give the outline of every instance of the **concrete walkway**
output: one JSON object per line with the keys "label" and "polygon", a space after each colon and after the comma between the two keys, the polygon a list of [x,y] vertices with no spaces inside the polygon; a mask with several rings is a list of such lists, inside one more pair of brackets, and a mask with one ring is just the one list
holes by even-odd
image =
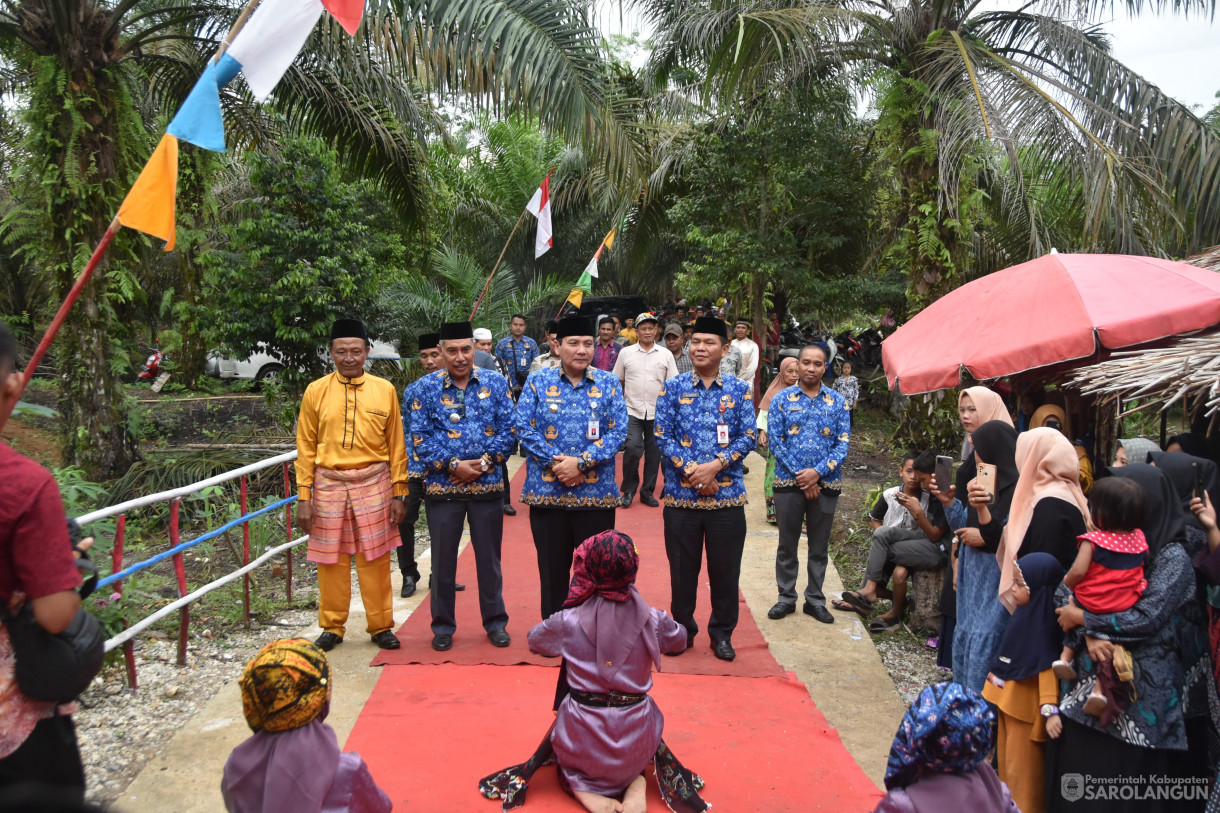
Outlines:
{"label": "concrete walkway", "polygon": [[[766,613],[776,600],[774,561],[777,533],[766,521],[762,496],[763,460],[751,455],[747,486],[753,500],[746,510],[748,530],[742,567],[741,590],[777,660],[805,683],[814,702],[839,733],[846,747],[867,775],[881,786],[891,741],[905,708],[867,632],[859,642],[849,638],[852,617],[836,611],[834,625],[824,625],[799,612],[779,621],[767,620]],[[236,683],[224,685],[135,779],[112,809],[136,813],[214,813],[224,808],[220,792],[223,765],[232,749],[249,736]],[[381,668],[368,667],[376,649],[362,633],[366,621],[357,590],[353,590],[348,639],[329,654],[334,688],[329,722],[344,743],[376,682]],[[409,599],[394,599],[395,622],[399,625],[429,597],[422,589]],[[844,589],[831,562],[824,587],[828,597]],[[430,555],[424,552],[419,562],[425,585],[430,569]],[[794,756],[816,760],[817,755],[802,752],[802,742],[792,742]],[[311,640],[321,632],[315,625],[295,633]],[[654,511],[661,522],[661,509],[650,509],[636,501],[629,511]],[[516,456],[509,466],[513,475],[523,461]],[[401,578],[395,566],[393,575],[396,597]]]}

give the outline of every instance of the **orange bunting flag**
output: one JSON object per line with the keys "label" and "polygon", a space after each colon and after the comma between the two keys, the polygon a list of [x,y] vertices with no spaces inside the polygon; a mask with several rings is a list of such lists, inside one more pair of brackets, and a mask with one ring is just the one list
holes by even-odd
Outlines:
{"label": "orange bunting flag", "polygon": [[165,240],[164,251],[171,251],[175,245],[175,210],[178,163],[178,141],[173,135],[165,134],[119,208],[118,219],[122,225]]}
{"label": "orange bunting flag", "polygon": [[365,4],[365,0],[322,0],[324,6],[331,15],[344,29],[350,35],[354,35],[361,22]]}

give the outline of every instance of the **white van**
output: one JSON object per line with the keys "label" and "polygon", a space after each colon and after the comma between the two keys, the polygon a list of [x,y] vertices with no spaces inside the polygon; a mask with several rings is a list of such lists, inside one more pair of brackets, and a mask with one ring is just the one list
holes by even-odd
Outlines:
{"label": "white van", "polygon": [[[247,359],[243,360],[221,355],[221,351],[215,350],[209,353],[205,368],[205,374],[222,379],[252,380],[262,382],[275,379],[284,367],[282,360],[277,356],[265,352],[264,350],[257,351]],[[366,369],[371,369],[373,361],[390,361],[401,370],[401,360],[397,349],[390,343],[373,340],[369,358],[366,363]],[[329,359],[328,352],[326,348],[319,348],[319,357]]]}

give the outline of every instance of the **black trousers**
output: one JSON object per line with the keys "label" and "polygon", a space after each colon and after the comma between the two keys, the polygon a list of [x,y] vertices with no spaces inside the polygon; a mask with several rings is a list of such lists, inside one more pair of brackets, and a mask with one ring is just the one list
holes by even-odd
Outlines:
{"label": "black trousers", "polygon": [[568,592],[574,551],[583,541],[601,532],[613,529],[615,520],[615,508],[576,510],[530,506],[530,524],[537,555],[541,592],[541,615],[544,620],[560,610]]}
{"label": "black trousers", "polygon": [[508,505],[512,503],[507,459],[502,463],[501,468],[502,480],[504,484],[503,497],[503,504]]}
{"label": "black trousers", "polygon": [[76,737],[72,716],[64,715],[40,720],[29,736],[15,752],[0,760],[0,802],[26,790],[62,793],[61,798],[79,803],[84,799],[85,777]]}
{"label": "black trousers", "polygon": [[[641,494],[653,494],[656,486],[660,463],[660,452],[655,440],[654,429],[654,421],[630,416],[624,450],[623,465],[623,474],[621,490],[623,494],[632,493],[639,489]],[[644,463],[642,487],[639,467],[642,456]]]}
{"label": "black trousers", "polygon": [[471,544],[474,548],[482,625],[487,632],[506,628],[508,619],[502,593],[501,551],[504,516],[500,499],[464,500],[427,499],[426,504],[432,551],[433,587],[430,597],[432,620],[431,628],[434,634],[453,634],[457,628],[455,612],[455,582],[458,551],[465,522],[469,520]]}
{"label": "black trousers", "polygon": [[409,489],[406,504],[406,517],[403,522],[399,524],[398,529],[402,544],[397,550],[397,559],[400,571],[404,577],[410,576],[418,582],[421,578],[415,556],[415,530],[419,517],[421,508],[423,491],[423,478],[411,478],[408,482]]}
{"label": "black trousers", "polygon": [[730,507],[710,510],[677,508],[666,506],[663,513],[665,545],[670,567],[671,591],[671,616],[693,636],[697,634],[698,626],[694,618],[698,584],[705,548],[712,606],[708,632],[713,642],[730,639],[739,618],[739,580],[746,528],[744,506]]}

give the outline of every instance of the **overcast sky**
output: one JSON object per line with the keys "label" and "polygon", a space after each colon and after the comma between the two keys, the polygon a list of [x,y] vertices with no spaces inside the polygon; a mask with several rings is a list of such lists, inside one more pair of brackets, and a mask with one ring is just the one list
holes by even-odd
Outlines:
{"label": "overcast sky", "polygon": [[[1157,85],[1165,92],[1185,104],[1199,108],[1198,112],[1205,112],[1218,102],[1215,95],[1220,89],[1220,24],[1208,19],[1145,15],[1132,21],[1121,13],[1106,15],[1099,19],[1112,38],[1113,52],[1118,59]],[[645,38],[651,33],[642,29],[636,14],[622,8],[618,0],[601,0],[596,18],[606,33],[631,33],[635,29]],[[1019,3],[994,0],[983,6],[1015,8]],[[647,56],[637,54],[633,62],[642,62]]]}

